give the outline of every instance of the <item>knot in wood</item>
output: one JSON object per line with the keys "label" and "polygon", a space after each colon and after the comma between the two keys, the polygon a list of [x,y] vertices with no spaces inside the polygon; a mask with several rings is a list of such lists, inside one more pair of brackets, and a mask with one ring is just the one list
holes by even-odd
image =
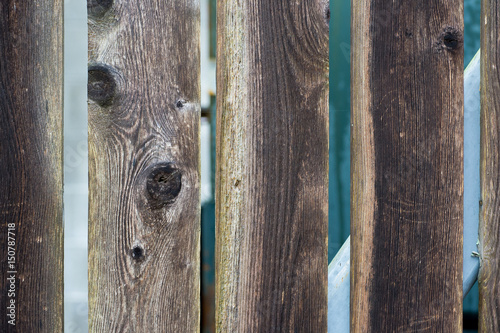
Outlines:
{"label": "knot in wood", "polygon": [[116,94],[117,85],[112,72],[107,66],[103,65],[93,65],[88,68],[88,98],[95,102],[101,106],[105,107],[111,105]]}
{"label": "knot in wood", "polygon": [[463,43],[463,35],[461,31],[453,27],[446,27],[441,34],[436,44],[438,51],[444,50],[451,51],[459,50]]}
{"label": "knot in wood", "polygon": [[88,0],[87,2],[87,6],[88,14],[95,17],[100,17],[104,16],[105,13],[109,11],[113,4],[113,0]]}
{"label": "knot in wood", "polygon": [[177,100],[176,105],[177,108],[183,108],[186,102],[186,101],[182,99],[178,99],[180,100]]}
{"label": "knot in wood", "polygon": [[145,257],[145,252],[142,246],[138,245],[137,245],[132,248],[131,253],[132,258],[136,261],[142,261]]}
{"label": "knot in wood", "polygon": [[173,203],[180,192],[182,183],[182,176],[180,170],[175,167],[171,162],[154,166],[147,179],[146,187],[150,203],[152,208],[157,209],[169,204]]}
{"label": "knot in wood", "polygon": [[459,41],[455,35],[451,33],[447,33],[443,38],[444,44],[447,48],[452,49],[454,49],[458,47]]}

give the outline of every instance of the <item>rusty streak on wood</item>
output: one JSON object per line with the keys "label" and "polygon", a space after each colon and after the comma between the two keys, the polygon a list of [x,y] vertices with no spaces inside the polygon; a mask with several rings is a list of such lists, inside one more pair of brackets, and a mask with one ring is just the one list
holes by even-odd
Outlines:
{"label": "rusty streak on wood", "polygon": [[351,75],[352,80],[351,175],[351,332],[404,332],[409,331],[462,332],[463,147],[463,1],[433,0],[424,3],[416,1],[395,2],[382,0],[362,0],[352,2]]}
{"label": "rusty streak on wood", "polygon": [[479,284],[479,332],[500,332],[500,326],[500,188],[500,90],[500,63],[499,59],[500,45],[498,38],[500,31],[500,2],[491,0],[482,0],[481,29],[481,153],[480,164],[481,194],[478,250],[480,254],[480,268],[478,280]]}
{"label": "rusty streak on wood", "polygon": [[92,0],[88,2],[89,18],[89,193],[89,331],[94,332],[198,332],[200,324],[199,296],[200,234],[200,166],[199,141],[200,113],[199,0],[150,1]]}
{"label": "rusty streak on wood", "polygon": [[217,75],[217,120],[216,259],[216,323],[218,332],[326,332],[327,296],[327,227],[328,191],[328,1],[310,0],[296,2],[259,0],[241,1],[220,0],[217,9],[218,54]]}
{"label": "rusty streak on wood", "polygon": [[[0,325],[2,332],[63,332],[63,205],[62,127],[63,107],[63,5],[62,0],[21,1],[7,0],[0,3],[0,209],[0,256],[1,260],[0,277],[0,306],[2,310]],[[16,317],[14,326],[8,324],[7,307],[15,299]],[[9,297],[10,283],[7,278],[15,275],[15,296]],[[8,246],[15,248],[15,260],[8,259]],[[15,229],[9,230],[14,225]]]}

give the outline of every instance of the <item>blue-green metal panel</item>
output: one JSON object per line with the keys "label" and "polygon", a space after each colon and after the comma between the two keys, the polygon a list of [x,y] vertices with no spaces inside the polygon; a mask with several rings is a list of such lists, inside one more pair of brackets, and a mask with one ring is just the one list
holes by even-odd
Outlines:
{"label": "blue-green metal panel", "polygon": [[350,132],[350,71],[349,67],[350,57],[350,1],[334,1],[330,3],[331,8],[330,29],[330,135],[329,160],[330,169],[329,174],[329,241],[328,256],[330,262],[350,234]]}

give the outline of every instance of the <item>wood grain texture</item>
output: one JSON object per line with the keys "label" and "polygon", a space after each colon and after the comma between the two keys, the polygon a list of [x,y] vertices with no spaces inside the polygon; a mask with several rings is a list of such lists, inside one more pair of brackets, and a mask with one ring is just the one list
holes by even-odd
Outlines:
{"label": "wood grain texture", "polygon": [[480,270],[478,279],[479,285],[479,332],[500,332],[500,187],[500,55],[500,42],[498,38],[500,31],[500,2],[491,0],[482,0],[481,31],[481,149],[480,168],[481,190],[479,233]]}
{"label": "wood grain texture", "polygon": [[89,332],[198,332],[200,324],[199,296],[200,234],[200,107],[199,4],[198,0],[151,1],[88,1],[89,24],[89,217]]}
{"label": "wood grain texture", "polygon": [[351,52],[352,103],[351,152],[351,302],[350,316],[352,332],[462,332],[463,148],[463,2],[443,0],[394,2],[382,0],[352,1]]}
{"label": "wood grain texture", "polygon": [[321,0],[310,0],[295,2],[280,0],[274,1],[260,0],[240,1],[220,0],[217,9],[217,132],[216,237],[216,324],[218,332],[326,332],[327,314],[328,146],[328,33],[329,3]]}
{"label": "wood grain texture", "polygon": [[[63,35],[62,1],[41,0],[36,2],[8,0],[0,2],[0,174],[0,263],[0,332],[63,332],[63,206],[62,126],[63,108]],[[8,324],[7,307],[11,300],[15,301],[16,314],[15,326]],[[6,279],[12,276],[15,281],[15,297],[8,296],[12,284]],[[15,248],[15,260],[8,259],[8,246]]]}

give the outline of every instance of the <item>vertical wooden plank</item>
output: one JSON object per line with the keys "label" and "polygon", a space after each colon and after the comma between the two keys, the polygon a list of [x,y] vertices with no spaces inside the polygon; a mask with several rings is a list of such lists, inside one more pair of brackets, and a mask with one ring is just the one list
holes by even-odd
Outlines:
{"label": "vertical wooden plank", "polygon": [[0,205],[0,259],[1,263],[0,276],[0,326],[2,332],[63,332],[63,173],[62,162],[63,68],[63,31],[62,0],[21,1],[8,0],[0,2]]}
{"label": "vertical wooden plank", "polygon": [[462,332],[463,132],[463,0],[433,0],[425,2],[413,1],[396,2],[381,0],[352,1],[351,76],[352,83],[351,190],[351,332],[402,332],[411,331]]}
{"label": "vertical wooden plank", "polygon": [[323,0],[308,0],[295,2],[282,0],[273,1],[261,0],[240,1],[220,0],[217,9],[218,56],[217,71],[217,125],[216,248],[216,323],[218,332],[325,332],[327,327],[328,131],[328,59],[329,3]]}
{"label": "vertical wooden plank", "polygon": [[200,115],[199,2],[195,0],[153,1],[89,0],[89,79],[88,86],[89,110],[89,331],[95,332],[199,332],[200,319],[199,306],[200,224]]}
{"label": "vertical wooden plank", "polygon": [[500,131],[500,62],[498,56],[500,49],[500,42],[498,38],[500,31],[500,2],[491,0],[482,0],[481,27],[481,149],[480,168],[481,190],[479,236],[480,267],[478,280],[479,284],[479,332],[500,332],[500,194]]}

